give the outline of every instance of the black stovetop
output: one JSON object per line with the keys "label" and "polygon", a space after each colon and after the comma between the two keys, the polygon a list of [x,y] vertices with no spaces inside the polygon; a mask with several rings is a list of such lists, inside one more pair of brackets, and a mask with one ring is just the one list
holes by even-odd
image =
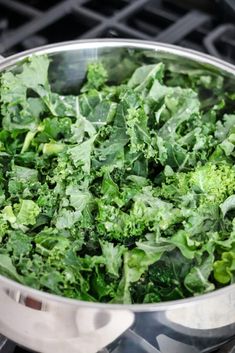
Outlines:
{"label": "black stovetop", "polygon": [[[7,56],[23,50],[55,42],[77,39],[96,38],[131,38],[165,42],[182,46],[208,53],[233,63],[235,63],[235,0],[62,0],[0,0],[0,54]],[[235,353],[235,344],[231,343],[221,349],[216,353]],[[27,353],[23,348],[16,347],[13,353]],[[7,353],[6,346],[0,352]]]}
{"label": "black stovetop", "polygon": [[[191,350],[190,346],[188,346],[183,343],[178,342],[171,339],[166,343],[163,352],[162,350],[162,346],[158,347],[160,351],[155,347],[144,339],[131,330],[129,330],[123,335],[126,336],[119,340],[118,344],[116,343],[113,347],[112,345],[97,353],[129,353],[137,350],[134,348],[138,348],[138,352],[145,353],[174,353],[178,352],[185,353],[209,353],[207,352],[216,353],[235,353],[235,340],[228,342],[221,347],[216,350],[212,351],[205,350],[201,351],[195,349]],[[6,343],[2,345],[1,353],[33,353],[33,352],[17,346],[12,342],[6,340]],[[166,340],[168,338],[165,336]],[[1,341],[0,346],[1,348]]]}
{"label": "black stovetop", "polygon": [[160,41],[175,44],[209,53],[235,63],[235,0],[229,0],[62,0],[0,0],[0,54],[8,55],[20,51],[34,47],[55,42],[84,38],[112,37],[131,38]]}

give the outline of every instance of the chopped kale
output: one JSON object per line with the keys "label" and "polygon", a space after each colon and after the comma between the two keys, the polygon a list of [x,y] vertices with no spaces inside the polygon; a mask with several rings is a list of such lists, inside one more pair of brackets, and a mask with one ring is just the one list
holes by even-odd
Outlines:
{"label": "chopped kale", "polygon": [[60,295],[83,300],[117,303],[151,303],[179,299],[208,292],[235,282],[235,96],[226,92],[224,78],[212,72],[194,69],[184,70],[175,64],[167,65],[160,63],[139,66],[128,79],[117,85],[109,84],[113,80],[100,62],[91,63],[87,72],[87,79],[78,95],[62,95],[52,91],[48,77],[49,60],[47,56],[32,56],[23,64],[22,73],[7,71],[1,74],[0,100],[1,112],[0,141],[0,274],[35,288]]}

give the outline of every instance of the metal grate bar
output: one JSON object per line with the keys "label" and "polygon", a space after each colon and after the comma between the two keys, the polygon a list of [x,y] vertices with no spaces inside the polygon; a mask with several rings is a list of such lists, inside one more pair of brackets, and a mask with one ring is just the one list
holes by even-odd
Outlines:
{"label": "metal grate bar", "polygon": [[0,350],[3,348],[6,343],[7,339],[3,336],[0,334]]}
{"label": "metal grate bar", "polygon": [[[226,24],[218,27],[214,30],[209,33],[204,39],[204,44],[210,54],[222,58],[222,56],[216,46],[216,42],[220,40],[223,44],[228,43],[232,51],[233,49],[235,53],[235,25],[231,24]],[[233,37],[229,38],[229,33],[231,37],[231,32]],[[228,36],[225,36],[227,32]]]}
{"label": "metal grate bar", "polygon": [[30,6],[23,4],[20,3],[13,0],[0,0],[0,4],[21,14],[30,17],[36,17],[42,14],[42,12]]}
{"label": "metal grate bar", "polygon": [[[87,8],[80,6],[76,4],[74,5],[72,5],[72,9],[76,12],[84,16],[85,17],[87,17],[96,21],[101,22],[105,20],[104,16]],[[93,28],[96,29],[97,27]]]}
{"label": "metal grate bar", "polygon": [[217,353],[235,353],[235,339],[234,339],[228,343],[227,344],[226,346],[221,347]]}
{"label": "metal grate bar", "polygon": [[0,4],[4,5],[4,6],[17,12],[23,15],[30,17],[36,17],[42,14],[43,13],[39,10],[27,5],[17,2],[13,0],[0,0]]}
{"label": "metal grate bar", "polygon": [[210,19],[210,16],[201,12],[194,10],[195,11],[191,11],[165,30],[160,33],[160,34],[156,36],[156,40],[163,42],[174,43],[175,43],[182,39],[186,35],[195,29],[199,26],[203,24]]}
{"label": "metal grate bar", "polygon": [[[148,0],[136,0],[126,7],[118,12],[117,14],[113,16],[112,20],[116,22],[120,20],[124,21],[125,19],[131,15],[132,15],[139,10],[140,10],[150,1]],[[155,0],[157,1],[159,0]]]}
{"label": "metal grate bar", "polygon": [[130,37],[137,38],[145,40],[149,40],[151,39],[150,36],[138,30],[132,28],[123,23],[116,23],[115,26],[118,29],[129,34]]}
{"label": "metal grate bar", "polygon": [[0,53],[2,53],[6,50],[28,37],[47,26],[59,19],[63,17],[71,9],[71,5],[76,1],[72,0],[67,0],[49,10],[40,17],[33,20],[14,31],[6,38],[8,39],[3,39],[0,45]]}
{"label": "metal grate bar", "polygon": [[154,15],[158,17],[162,17],[168,20],[174,22],[172,21],[177,21],[179,18],[178,14],[172,13],[168,11],[163,8],[157,8],[149,6],[147,6],[146,9],[149,12]]}
{"label": "metal grate bar", "polygon": [[[140,10],[150,1],[148,0],[138,0],[127,5],[124,9],[121,9],[118,13],[107,19],[102,16],[98,18],[103,20],[102,23],[83,34],[80,38],[91,38],[98,35],[102,35],[102,32],[108,31],[110,28],[115,29],[121,32],[126,34],[127,36],[135,38],[139,38],[145,40],[149,39],[149,36],[124,24],[123,22],[119,22],[120,20],[124,21],[127,17]],[[94,14],[93,10],[89,10],[89,14]],[[84,0],[81,0],[83,4],[84,4]],[[84,14],[86,10],[82,10]],[[79,7],[80,12],[81,7]],[[78,9],[78,7],[75,8]]]}

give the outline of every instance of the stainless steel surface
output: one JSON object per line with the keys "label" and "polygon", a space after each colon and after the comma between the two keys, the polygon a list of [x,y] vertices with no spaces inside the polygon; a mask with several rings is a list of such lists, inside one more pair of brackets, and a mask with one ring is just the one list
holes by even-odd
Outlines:
{"label": "stainless steel surface", "polygon": [[[130,327],[135,330],[144,323],[143,329],[151,334],[152,344],[157,344],[157,336],[166,335],[174,339],[185,341],[185,348],[187,344],[197,352],[209,352],[211,348],[221,344],[235,335],[235,284],[205,295],[182,300],[156,304],[130,305],[119,305],[84,302],[60,297],[26,287],[4,277],[0,275],[0,332],[7,337],[28,348],[45,353],[94,353],[111,343],[120,336]],[[69,42],[38,48],[7,58],[0,62],[0,71],[21,64],[22,59],[33,54],[48,54],[51,58],[51,76],[60,77],[61,89],[68,91],[84,79],[87,63],[98,59],[103,61],[114,78],[120,78],[125,76],[128,66],[126,58],[135,61],[137,56],[143,63],[154,62],[159,59],[167,61],[176,61],[184,66],[191,65],[195,67],[206,67],[206,69],[220,72],[235,85],[235,69],[232,65],[206,55],[174,46],[163,44],[130,40],[91,40],[85,41]]]}

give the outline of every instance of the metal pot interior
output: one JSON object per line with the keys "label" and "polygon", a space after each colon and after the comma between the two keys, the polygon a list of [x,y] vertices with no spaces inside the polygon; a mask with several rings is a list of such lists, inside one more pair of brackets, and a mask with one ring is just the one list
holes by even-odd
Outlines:
{"label": "metal pot interior", "polygon": [[[27,340],[27,333],[22,331],[20,321],[24,320],[32,331],[32,338],[28,343],[28,348],[50,353],[50,348],[59,353],[64,353],[67,348],[63,348],[63,342],[71,342],[71,352],[80,352],[74,342],[78,325],[85,332],[87,313],[92,309],[91,320],[94,324],[94,318],[107,313],[117,321],[122,313],[125,323],[125,316],[127,324],[117,328],[116,338],[135,322],[136,328],[145,316],[152,322],[156,320],[158,329],[164,333],[172,329],[177,332],[186,334],[195,332],[196,342],[191,342],[192,347],[198,347],[200,339],[204,336],[203,348],[209,348],[212,344],[209,340],[218,336],[218,343],[223,342],[234,334],[235,302],[235,285],[195,298],[191,298],[174,302],[156,304],[134,305],[110,305],[95,303],[87,303],[55,296],[31,289],[0,276],[0,292],[3,296],[2,309],[6,308],[4,321],[0,317],[0,332],[22,344]],[[11,69],[20,71],[26,57],[35,54],[48,54],[51,60],[49,71],[49,81],[54,91],[65,94],[77,94],[85,78],[87,66],[90,62],[101,61],[109,73],[110,83],[119,83],[126,79],[139,65],[155,63],[161,61],[167,64],[177,63],[177,70],[192,69],[192,70],[203,69],[225,76],[227,90],[235,90],[235,68],[231,65],[202,54],[176,47],[160,44],[136,41],[120,40],[113,41],[107,40],[96,41],[62,43],[36,49],[6,59],[0,65],[0,70]],[[27,308],[27,302],[25,298],[29,297],[41,303],[40,309]],[[16,315],[17,320],[7,317],[9,310]],[[146,329],[151,330],[151,325],[146,319]],[[217,329],[225,328],[219,336]],[[91,350],[86,350],[92,353],[96,351],[92,346]],[[86,310],[83,321],[83,310]],[[220,320],[215,324],[216,317]],[[43,324],[47,323],[50,330]]]}
{"label": "metal pot interior", "polygon": [[[235,91],[235,66],[204,54],[178,47],[165,44],[133,40],[89,40],[87,41],[81,41],[61,43],[33,49],[7,58],[0,63],[0,71],[11,70],[20,72],[26,58],[33,55],[48,55],[50,59],[49,74],[49,80],[53,91],[63,94],[78,94],[81,86],[85,78],[88,64],[94,62],[101,62],[108,72],[110,79],[110,84],[118,84],[128,78],[137,67],[144,64],[151,64],[161,62],[167,65],[174,64],[175,70],[183,72],[190,69],[193,75],[194,70],[199,70],[203,69],[208,72],[217,73],[225,77],[225,85],[228,91]],[[133,305],[139,310],[143,310],[142,307],[153,305]],[[193,297],[179,302],[185,302],[194,301]],[[218,290],[211,294],[213,295],[221,290]],[[0,283],[4,278],[0,276]],[[155,304],[160,308],[162,304]]]}

